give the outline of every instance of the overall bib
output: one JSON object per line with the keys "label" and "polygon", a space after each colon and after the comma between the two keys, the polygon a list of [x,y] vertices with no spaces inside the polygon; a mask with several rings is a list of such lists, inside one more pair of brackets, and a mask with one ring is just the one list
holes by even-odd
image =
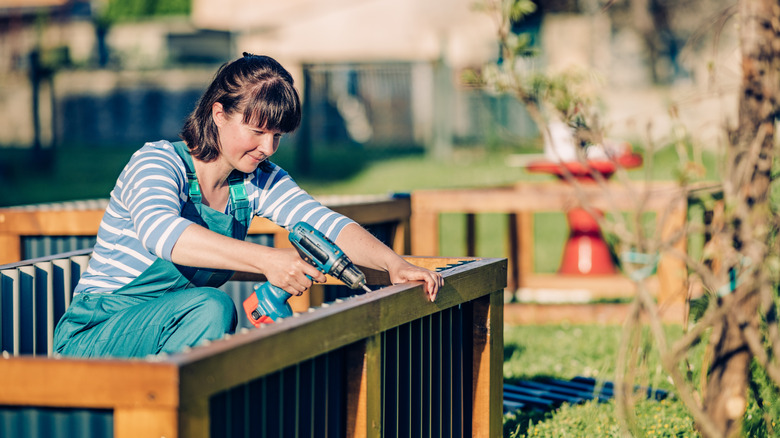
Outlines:
{"label": "overall bib", "polygon": [[[155,262],[131,282],[112,293],[82,293],[77,295],[57,326],[54,338],[54,351],[65,356],[88,357],[142,357],[150,354],[175,353],[209,340],[215,340],[235,331],[237,321],[235,304],[229,296],[217,288],[226,282],[232,275],[231,271],[186,267],[158,258]],[[182,209],[182,216],[215,232],[241,240],[246,238],[251,216],[242,174],[236,171],[229,178],[232,215],[222,213],[202,204],[200,191],[189,150],[183,142],[176,142],[174,147],[185,164],[189,186],[189,198]]]}

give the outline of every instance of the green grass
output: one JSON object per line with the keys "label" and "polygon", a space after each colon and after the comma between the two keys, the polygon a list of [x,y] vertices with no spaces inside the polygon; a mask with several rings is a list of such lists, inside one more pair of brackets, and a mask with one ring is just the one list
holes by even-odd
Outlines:
{"label": "green grass", "polygon": [[[548,378],[570,379],[576,376],[583,376],[606,380],[614,380],[618,348],[623,327],[614,325],[565,325],[524,326],[504,327],[504,378],[507,383]],[[590,402],[578,405],[564,405],[558,410],[546,413],[527,412],[504,416],[504,437],[621,437],[614,401],[606,403]],[[633,407],[637,436],[654,437],[698,437],[692,418],[679,398],[671,397],[663,401],[640,400]],[[754,378],[765,407],[763,412],[754,400],[750,402],[743,426],[743,436],[750,437],[779,436],[769,434],[765,422],[764,411],[777,430],[780,413],[780,398],[777,391],[754,366]],[[637,377],[635,383],[675,392],[668,375],[661,369],[658,354],[644,332],[639,345],[645,353],[646,361],[636,363],[632,368]],[[688,353],[688,367],[691,382],[699,382],[704,346],[699,344]],[[667,326],[666,336],[673,341],[683,334],[681,326]]]}

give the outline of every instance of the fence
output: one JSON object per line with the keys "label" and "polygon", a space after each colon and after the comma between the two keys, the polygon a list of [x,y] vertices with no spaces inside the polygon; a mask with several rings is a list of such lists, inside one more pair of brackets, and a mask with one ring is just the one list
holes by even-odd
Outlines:
{"label": "fence", "polygon": [[[30,437],[101,436],[127,437],[370,436],[500,436],[502,427],[503,289],[506,284],[506,260],[498,259],[409,258],[410,262],[441,271],[446,282],[435,303],[428,302],[419,283],[386,286],[371,293],[339,299],[258,330],[242,330],[237,334],[177,355],[136,360],[82,360],[34,357],[50,353],[51,333],[57,315],[67,304],[74,279],[88,260],[85,251],[7,266],[3,268],[0,306],[14,309],[10,320],[0,311],[4,354],[0,364],[0,433],[4,436]],[[372,286],[389,284],[386,275],[370,271],[366,273]]]}

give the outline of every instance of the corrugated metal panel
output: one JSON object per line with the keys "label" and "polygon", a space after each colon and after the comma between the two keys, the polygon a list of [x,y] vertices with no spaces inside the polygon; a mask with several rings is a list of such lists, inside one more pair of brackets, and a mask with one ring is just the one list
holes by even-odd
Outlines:
{"label": "corrugated metal panel", "polygon": [[21,252],[22,260],[26,260],[50,256],[63,253],[91,248],[95,245],[96,240],[96,236],[21,236]]}
{"label": "corrugated metal panel", "polygon": [[88,263],[88,255],[76,254],[58,259],[33,261],[29,264],[16,264],[0,271],[0,350],[15,355],[51,355],[54,328],[70,302],[72,291],[80,275]]}
{"label": "corrugated metal panel", "polygon": [[47,408],[0,406],[0,437],[17,438],[73,438],[78,437],[101,438],[113,438],[113,411],[109,410],[93,409]]}
{"label": "corrugated metal panel", "polygon": [[307,437],[345,437],[345,400],[346,382],[344,378],[344,351],[343,348],[287,368],[273,374],[215,395],[210,399],[210,437],[237,438],[266,437],[270,438]]}
{"label": "corrugated metal panel", "polygon": [[[432,315],[385,332],[382,336],[383,432],[384,437],[423,437],[438,436],[471,437],[471,425],[465,420],[471,410],[471,400],[463,395],[471,393],[471,353],[472,338],[470,317],[471,306],[459,306]],[[397,387],[398,391],[390,390]]]}

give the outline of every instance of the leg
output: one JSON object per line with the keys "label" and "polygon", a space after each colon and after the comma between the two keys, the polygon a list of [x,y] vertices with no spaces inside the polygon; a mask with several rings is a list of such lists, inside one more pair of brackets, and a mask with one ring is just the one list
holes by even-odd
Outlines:
{"label": "leg", "polygon": [[[216,340],[228,333],[234,332],[237,321],[235,306],[230,298],[223,292],[214,288],[203,287],[167,292],[156,298],[130,306],[113,314],[106,320],[93,328],[77,334],[71,338],[62,354],[86,357],[143,357],[150,354],[181,352],[185,347],[198,345],[207,340]],[[102,308],[112,307],[115,301],[123,301],[133,297],[108,295],[102,297],[103,302]]]}

